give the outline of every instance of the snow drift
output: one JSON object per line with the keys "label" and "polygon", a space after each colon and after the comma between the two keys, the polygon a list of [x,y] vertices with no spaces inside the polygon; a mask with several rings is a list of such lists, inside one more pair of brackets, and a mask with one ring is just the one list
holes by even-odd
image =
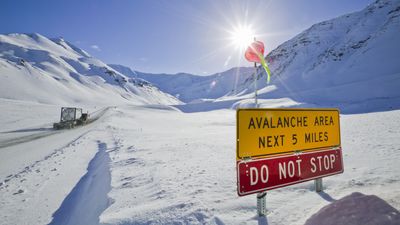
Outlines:
{"label": "snow drift", "polygon": [[378,197],[374,195],[365,195],[355,192],[350,195],[344,197],[324,207],[306,221],[305,225],[317,225],[321,224],[328,225],[348,224],[357,225],[373,225],[378,224],[393,225],[400,224],[400,212]]}

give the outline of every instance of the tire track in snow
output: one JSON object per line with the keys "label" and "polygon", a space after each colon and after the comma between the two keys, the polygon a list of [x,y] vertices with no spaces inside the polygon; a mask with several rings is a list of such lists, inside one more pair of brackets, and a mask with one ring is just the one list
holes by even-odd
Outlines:
{"label": "tire track in snow", "polygon": [[33,171],[34,168],[39,164],[47,160],[60,155],[64,153],[65,149],[69,147],[69,146],[76,145],[78,141],[85,137],[87,134],[91,132],[91,130],[90,130],[83,133],[76,138],[71,141],[64,146],[60,148],[56,149],[51,153],[47,155],[43,158],[34,162],[31,164],[27,166],[22,170],[17,173],[8,175],[8,176],[3,179],[5,180],[0,180],[0,191],[2,187],[2,186],[9,182],[10,181],[15,178],[20,178],[22,175]]}
{"label": "tire track in snow", "polygon": [[[46,137],[56,134],[62,133],[63,132],[68,131],[68,129],[58,130],[54,130],[50,128],[49,128],[41,127],[43,128],[39,128],[35,129],[41,132],[9,139],[1,140],[0,145],[0,149],[3,148],[15,145],[32,141]],[[102,117],[111,107],[106,107],[89,114],[89,119],[86,125],[90,124],[96,121]],[[25,132],[23,131],[27,129],[22,129],[18,130],[11,131],[1,132],[3,133],[12,133]]]}
{"label": "tire track in snow", "polygon": [[85,132],[62,147],[54,150],[51,153],[27,166],[22,170],[14,174],[7,176],[4,181],[0,181],[0,224],[26,224],[27,221],[35,221],[35,224],[46,224],[50,222],[52,213],[58,208],[62,201],[76,183],[84,173],[87,164],[97,151],[97,143],[91,138],[93,135],[91,130]]}
{"label": "tire track in snow", "polygon": [[[78,183],[89,171],[93,171],[88,165],[94,165],[94,158],[99,159],[102,154],[107,153],[114,150],[118,150],[119,146],[113,139],[108,127],[103,125],[102,121],[107,121],[107,116],[103,116],[98,122],[83,129],[78,129],[75,133],[79,135],[61,147],[55,148],[47,154],[39,158],[35,161],[29,162],[28,166],[24,167],[8,176],[3,175],[4,181],[0,180],[0,224],[25,224],[26,221],[35,221],[34,224],[49,224],[54,218],[55,212],[62,204]],[[65,141],[61,138],[54,140],[62,143]],[[82,224],[92,224],[91,222],[82,222]],[[104,196],[107,196],[108,191],[104,191]],[[97,222],[93,222],[93,224],[98,224],[98,215]],[[108,166],[108,162],[102,165]],[[95,203],[100,205],[99,200]],[[96,191],[94,187],[91,191]],[[111,145],[111,149],[107,150]]]}
{"label": "tire track in snow", "polygon": [[90,162],[87,169],[87,173],[83,176],[62,203],[60,207],[53,215],[53,219],[50,225],[61,225],[72,224],[76,225],[83,224],[81,225],[99,224],[99,217],[104,210],[111,204],[111,199],[109,199],[107,195],[111,188],[111,175],[109,165],[111,160],[107,151],[107,144],[98,140],[98,151],[94,157]]}

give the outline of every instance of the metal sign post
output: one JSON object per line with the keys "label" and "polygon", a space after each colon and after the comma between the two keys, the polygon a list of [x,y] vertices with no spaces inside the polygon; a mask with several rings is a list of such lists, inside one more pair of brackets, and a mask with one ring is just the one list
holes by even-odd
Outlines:
{"label": "metal sign post", "polygon": [[[266,214],[266,198],[267,192],[260,192],[262,193],[257,193],[257,211],[259,216],[265,216]],[[257,66],[255,62],[254,64],[255,71],[254,73],[255,93],[254,92],[255,100],[255,108],[258,108],[257,89],[257,80],[258,76],[257,71]]]}
{"label": "metal sign post", "polygon": [[266,200],[267,192],[260,192],[262,193],[257,193],[257,211],[259,216],[265,216],[267,211],[266,208]]}
{"label": "metal sign post", "polygon": [[257,210],[258,216],[266,216],[266,201],[267,191],[307,181],[315,180],[315,188],[317,193],[323,191],[322,177],[343,173],[343,164],[340,135],[339,109],[259,109],[257,91],[258,72],[257,63],[260,63],[267,73],[267,85],[270,81],[270,71],[264,57],[264,43],[254,38],[254,42],[249,45],[244,55],[247,61],[254,62],[254,99],[255,107],[251,109],[237,109],[237,131],[236,135],[237,147],[236,161],[237,175],[237,187],[238,195],[242,196],[257,193]]}
{"label": "metal sign post", "polygon": [[323,188],[322,178],[319,178],[314,180],[315,184],[315,188],[316,192],[320,192],[324,189]]}
{"label": "metal sign post", "polygon": [[[266,215],[266,200],[267,192],[261,192],[256,194],[258,195],[256,196],[257,200],[257,212],[260,217]],[[258,63],[254,62],[254,92],[255,104],[255,108],[258,108],[258,104],[257,87],[257,83],[258,77],[257,64]],[[256,41],[256,38],[254,38],[254,41]]]}
{"label": "metal sign post", "polygon": [[[255,88],[254,92],[255,98],[255,108],[258,108],[258,103],[257,88],[257,80],[258,76],[257,71],[257,64],[258,63],[254,62],[254,70],[255,68],[254,75],[254,82]],[[254,42],[256,42],[256,37],[254,37]]]}
{"label": "metal sign post", "polygon": [[257,80],[258,76],[257,71],[257,65],[258,64],[254,63],[254,70],[255,68],[254,75],[254,88],[255,88],[254,92],[255,104],[255,108],[258,108],[258,103],[257,88]]}

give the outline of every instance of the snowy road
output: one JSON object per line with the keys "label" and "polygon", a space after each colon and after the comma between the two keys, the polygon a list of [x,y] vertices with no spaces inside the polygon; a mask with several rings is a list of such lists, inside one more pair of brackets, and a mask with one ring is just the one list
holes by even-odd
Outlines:
{"label": "snowy road", "polygon": [[256,200],[254,195],[239,198],[236,193],[235,148],[236,123],[235,111],[227,110],[193,113],[183,113],[168,107],[155,107],[124,106],[110,109],[100,120],[87,126],[18,145],[0,149],[0,224],[157,224],[266,224],[304,224],[307,218],[332,201],[356,191],[366,194],[375,194],[396,208],[400,209],[400,144],[399,135],[400,111],[349,115],[341,115],[341,128],[345,170],[343,174],[324,179],[325,192],[317,195],[313,190],[313,183],[309,182],[271,191],[267,195],[268,218],[259,219],[256,215]]}
{"label": "snowy road", "polygon": [[[46,137],[64,132],[66,130],[55,130],[52,128],[52,124],[44,124],[39,127],[35,128],[20,129],[16,130],[6,131],[1,132],[2,136],[0,139],[0,148],[3,148],[32,141]],[[90,114],[89,115],[89,119],[87,120],[87,124],[93,123],[107,112],[111,107],[105,107]]]}

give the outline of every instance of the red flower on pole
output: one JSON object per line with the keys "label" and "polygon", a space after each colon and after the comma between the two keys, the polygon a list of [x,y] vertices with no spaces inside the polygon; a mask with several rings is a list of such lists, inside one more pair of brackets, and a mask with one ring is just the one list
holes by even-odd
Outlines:
{"label": "red flower on pole", "polygon": [[259,41],[254,41],[247,49],[245,53],[245,59],[251,62],[262,63],[261,58],[262,57],[264,56],[264,46],[263,42]]}
{"label": "red flower on pole", "polygon": [[267,84],[269,84],[270,80],[271,73],[269,68],[266,62],[265,63],[264,52],[264,46],[263,42],[259,41],[254,41],[247,49],[245,53],[245,57],[248,61],[258,63],[260,63],[265,70],[267,74]]}

